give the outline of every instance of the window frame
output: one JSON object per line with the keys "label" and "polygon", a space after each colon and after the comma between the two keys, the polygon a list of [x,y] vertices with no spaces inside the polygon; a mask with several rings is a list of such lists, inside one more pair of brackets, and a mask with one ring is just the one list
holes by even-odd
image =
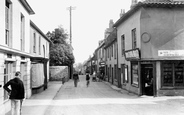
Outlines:
{"label": "window frame", "polygon": [[41,35],[39,35],[39,55],[41,55]]}
{"label": "window frame", "polygon": [[132,49],[138,48],[137,47],[137,39],[136,32],[136,28],[132,29]]}
{"label": "window frame", "polygon": [[[139,66],[138,62],[131,62],[131,84],[134,86],[139,87]],[[138,66],[135,68],[137,69],[136,72],[137,72],[136,77],[133,75],[136,75],[132,72],[134,72],[133,67],[134,65]],[[137,79],[136,81],[134,80]]]}
{"label": "window frame", "polygon": [[[11,61],[5,61],[4,64],[4,68],[5,66],[4,71],[4,84],[6,84],[9,80],[13,78],[14,73],[12,72],[14,72],[13,68],[14,64],[13,66],[14,63]],[[4,91],[4,101],[7,100],[8,100],[8,93],[5,89]]]}
{"label": "window frame", "polygon": [[21,12],[20,16],[21,15],[20,19],[21,17],[21,26],[20,24],[21,28],[20,26],[21,30],[20,36],[21,34],[20,38],[21,50],[21,51],[25,51],[25,17]]}
{"label": "window frame", "polygon": [[12,36],[11,38],[12,30],[12,2],[9,0],[5,0],[5,43],[4,41],[5,45],[6,45],[10,47],[12,47]]}
{"label": "window frame", "polygon": [[33,32],[33,53],[36,53],[36,32]]}
{"label": "window frame", "polygon": [[121,35],[121,52],[122,56],[124,56],[125,48],[125,35],[123,35],[125,34]]}
{"label": "window frame", "polygon": [[[164,88],[184,88],[184,61],[173,61],[169,60],[171,61],[162,61],[161,64],[161,87]],[[172,78],[172,83],[170,85],[164,84],[164,75],[166,75],[168,75],[164,73],[166,72],[164,72],[164,67],[169,68],[163,65],[166,64],[171,64],[171,66],[170,71],[168,69],[167,71],[165,70],[167,72],[169,72],[171,73],[171,78],[172,76],[171,80]],[[178,72],[176,68],[178,68],[178,67],[182,68],[183,71],[182,72],[183,77],[182,78],[183,83],[180,85],[175,85],[177,84],[176,81],[176,72]],[[181,66],[176,66],[179,65],[180,62],[181,64]]]}

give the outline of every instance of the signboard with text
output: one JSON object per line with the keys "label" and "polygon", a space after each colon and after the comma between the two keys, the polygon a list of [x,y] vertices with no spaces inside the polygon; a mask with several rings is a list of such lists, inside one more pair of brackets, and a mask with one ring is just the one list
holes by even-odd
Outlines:
{"label": "signboard with text", "polygon": [[139,60],[140,58],[140,53],[138,48],[136,49],[134,49],[125,51],[125,56],[126,60]]}
{"label": "signboard with text", "polygon": [[184,56],[184,50],[158,50],[158,56],[164,56],[171,57],[180,56]]}

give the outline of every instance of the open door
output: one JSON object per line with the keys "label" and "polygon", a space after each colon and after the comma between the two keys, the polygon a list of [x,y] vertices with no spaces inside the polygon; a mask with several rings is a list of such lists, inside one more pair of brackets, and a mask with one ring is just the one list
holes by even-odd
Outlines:
{"label": "open door", "polygon": [[142,85],[141,83],[142,87],[141,86],[142,90],[142,95],[154,96],[154,86],[153,88],[154,84],[154,80],[155,82],[154,77],[154,71],[153,64],[141,64],[141,74],[142,80],[141,78]]}

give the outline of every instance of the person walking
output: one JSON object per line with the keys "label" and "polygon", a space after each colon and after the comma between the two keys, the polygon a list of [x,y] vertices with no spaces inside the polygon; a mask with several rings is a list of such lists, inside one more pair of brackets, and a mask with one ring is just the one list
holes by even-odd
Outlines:
{"label": "person walking", "polygon": [[90,76],[88,72],[86,75],[86,79],[87,83],[86,81],[87,88],[89,86],[90,82]]}
{"label": "person walking", "polygon": [[[12,79],[6,83],[3,87],[8,93],[9,94],[9,98],[11,101],[11,115],[21,115],[21,111],[23,99],[25,98],[25,92],[24,85],[21,79],[20,78],[21,74],[18,70],[15,74],[15,78]],[[9,85],[12,88],[10,89],[9,90]]]}
{"label": "person walking", "polygon": [[76,88],[79,80],[79,76],[78,73],[74,73],[73,75],[74,85]]}

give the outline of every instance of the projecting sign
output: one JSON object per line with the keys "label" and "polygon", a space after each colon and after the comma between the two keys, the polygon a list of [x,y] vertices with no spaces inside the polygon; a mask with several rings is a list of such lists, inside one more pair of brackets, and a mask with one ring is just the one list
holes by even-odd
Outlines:
{"label": "projecting sign", "polygon": [[177,56],[184,56],[184,50],[159,50],[158,52],[158,56],[170,56],[168,57]]}
{"label": "projecting sign", "polygon": [[140,56],[139,49],[135,49],[131,50],[125,51],[125,56],[126,60],[136,59],[140,59]]}

